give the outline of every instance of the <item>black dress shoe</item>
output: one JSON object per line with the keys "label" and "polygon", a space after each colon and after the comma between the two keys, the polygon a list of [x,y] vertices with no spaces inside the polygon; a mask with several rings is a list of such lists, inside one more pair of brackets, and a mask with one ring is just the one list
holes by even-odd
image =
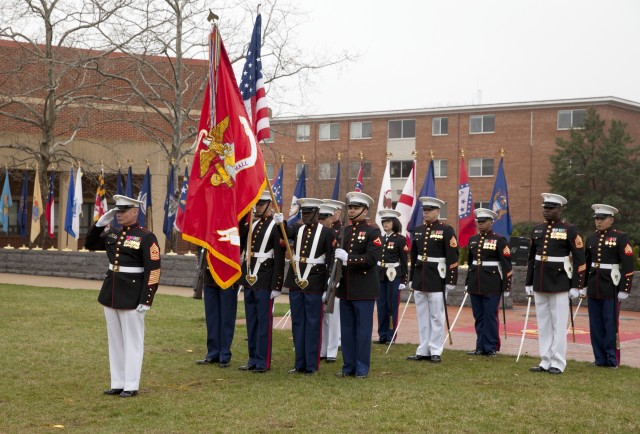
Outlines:
{"label": "black dress shoe", "polygon": [[433,363],[441,363],[441,356],[437,355],[432,355],[430,359],[430,362]]}
{"label": "black dress shoe", "polygon": [[127,398],[136,396],[138,392],[136,391],[122,391],[119,396],[122,398]]}
{"label": "black dress shoe", "polygon": [[599,367],[603,366],[603,365],[599,363],[594,361],[594,362],[591,363],[587,366],[592,366]]}
{"label": "black dress shoe", "polygon": [[364,379],[368,378],[368,375],[364,374],[365,375],[356,375],[356,379]]}
{"label": "black dress shoe", "polygon": [[227,362],[220,362],[219,365],[220,368],[226,368],[230,366],[230,362],[226,361]]}
{"label": "black dress shoe", "polygon": [[387,339],[380,338],[380,339],[373,341],[375,345],[376,344],[385,344],[387,343]]}
{"label": "black dress shoe", "polygon": [[347,374],[343,372],[337,372],[335,375],[335,377],[342,378],[349,377],[353,377],[356,375],[354,374]]}
{"label": "black dress shoe", "polygon": [[197,360],[196,363],[195,361],[196,365],[212,364],[220,362],[219,361],[215,359],[209,358],[205,358],[201,360]]}
{"label": "black dress shoe", "polygon": [[553,367],[551,367],[548,371],[548,373],[554,375],[558,375],[562,374],[562,372],[559,368]]}
{"label": "black dress shoe", "polygon": [[294,368],[290,370],[289,369],[288,374],[301,374],[305,372],[305,370],[304,369],[300,369]]}
{"label": "black dress shoe", "polygon": [[240,366],[238,369],[242,371],[252,371],[256,369],[255,365],[242,365],[244,366]]}
{"label": "black dress shoe", "polygon": [[497,355],[496,351],[491,351],[483,354],[487,356],[490,357],[496,357]]}
{"label": "black dress shoe", "polygon": [[334,363],[336,362],[336,358],[331,357],[327,357],[325,361],[327,363]]}
{"label": "black dress shoe", "polygon": [[536,366],[529,369],[532,372],[547,372],[547,369],[544,368],[540,366]]}
{"label": "black dress shoe", "polygon": [[261,374],[267,372],[267,369],[265,368],[261,368],[255,367],[253,371],[254,374]]}
{"label": "black dress shoe", "polygon": [[307,376],[312,376],[316,374],[316,371],[310,371],[308,370],[304,372],[304,375]]}
{"label": "black dress shoe", "polygon": [[483,355],[483,352],[481,351],[475,350],[473,351],[469,351],[465,353],[470,356],[474,356]]}
{"label": "black dress shoe", "polygon": [[428,356],[419,355],[415,354],[416,355],[413,355],[406,357],[406,360],[415,361],[427,360],[431,358]]}
{"label": "black dress shoe", "polygon": [[324,356],[321,356],[320,359],[321,361],[326,359],[328,357]]}
{"label": "black dress shoe", "polygon": [[110,390],[106,390],[102,393],[105,395],[118,395],[123,392],[123,389],[108,389]]}

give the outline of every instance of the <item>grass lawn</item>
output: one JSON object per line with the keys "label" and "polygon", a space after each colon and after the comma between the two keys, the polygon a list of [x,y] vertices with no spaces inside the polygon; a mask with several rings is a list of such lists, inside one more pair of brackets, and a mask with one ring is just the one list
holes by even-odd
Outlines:
{"label": "grass lawn", "polygon": [[[539,360],[526,358],[516,365],[513,356],[470,357],[458,351],[445,350],[442,365],[403,360],[415,351],[415,346],[398,345],[384,356],[385,346],[373,346],[371,376],[365,380],[334,378],[341,364],[323,365],[317,376],[287,375],[294,358],[290,331],[274,330],[272,371],[262,375],[236,370],[247,361],[246,328],[237,326],[231,368],[222,369],[215,365],[196,366],[193,361],[204,356],[206,335],[202,300],[159,294],[146,317],[146,342],[140,394],[131,400],[101,395],[110,386],[105,322],[95,291],[0,285],[0,432],[158,432],[162,433],[219,432],[519,432],[535,433],[640,432],[637,408],[640,386],[640,370],[627,367],[611,370],[588,367],[586,363],[570,361],[566,373],[559,376],[527,372]],[[283,315],[287,306],[280,305],[277,310]]]}

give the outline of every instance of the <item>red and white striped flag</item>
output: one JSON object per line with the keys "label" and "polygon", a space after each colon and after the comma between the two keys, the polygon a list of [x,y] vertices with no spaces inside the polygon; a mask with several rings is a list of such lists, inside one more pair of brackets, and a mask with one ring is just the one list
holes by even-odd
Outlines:
{"label": "red and white striped flag", "polygon": [[403,189],[400,197],[396,205],[395,209],[401,213],[399,220],[402,225],[402,234],[406,236],[407,240],[407,246],[410,247],[410,237],[407,228],[411,219],[416,200],[415,189],[415,175],[416,163],[414,159],[411,171]]}
{"label": "red and white striped flag", "polygon": [[251,122],[253,131],[259,141],[270,137],[270,126],[266,95],[266,91],[264,87],[260,50],[261,46],[261,15],[257,15],[254,27],[251,40],[247,51],[246,60],[242,74],[240,89],[247,113]]}

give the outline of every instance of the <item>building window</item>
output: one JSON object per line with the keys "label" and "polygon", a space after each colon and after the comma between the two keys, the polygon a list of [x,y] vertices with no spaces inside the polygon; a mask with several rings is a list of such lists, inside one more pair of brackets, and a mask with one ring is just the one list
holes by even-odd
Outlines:
{"label": "building window", "polygon": [[490,209],[490,202],[488,201],[475,201],[474,204],[474,209],[482,208],[489,209]]}
{"label": "building window", "polygon": [[446,202],[441,208],[440,210],[439,217],[440,220],[446,220],[448,215],[448,208]]}
{"label": "building window", "polygon": [[473,177],[494,176],[494,158],[470,158],[469,161],[468,176]]}
{"label": "building window", "polygon": [[416,125],[415,120],[393,120],[388,122],[388,139],[398,139],[415,138]]}
{"label": "building window", "polygon": [[339,138],[339,123],[331,123],[329,124],[319,124],[319,141],[338,140]]}
{"label": "building window", "polygon": [[495,115],[471,115],[470,118],[470,134],[491,133],[495,132]]}
{"label": "building window", "polygon": [[270,180],[273,180],[274,166],[273,164],[267,163],[266,164],[266,171],[267,175]]}
{"label": "building window", "polygon": [[[360,162],[351,162],[349,169],[349,179],[357,179],[361,164]],[[367,178],[371,178],[371,162],[363,162],[362,167],[363,165],[363,179]]]}
{"label": "building window", "polygon": [[297,129],[296,140],[298,142],[310,141],[310,125],[308,124],[300,124],[302,125],[297,125]]}
{"label": "building window", "polygon": [[319,172],[317,177],[321,180],[335,180],[337,176],[337,172],[338,164],[337,162],[333,163],[320,163],[318,169]]}
{"label": "building window", "polygon": [[432,119],[432,136],[448,135],[448,117],[438,117]]}
{"label": "building window", "polygon": [[[303,169],[305,166],[305,164],[301,163],[296,163],[296,180],[298,180],[299,179]],[[305,177],[307,177],[307,174],[305,170]]]}
{"label": "building window", "polygon": [[365,122],[355,122],[351,123],[350,128],[350,139],[368,139],[372,137],[372,123],[369,121]]}
{"label": "building window", "polygon": [[274,129],[272,127],[270,130],[270,137],[263,139],[262,143],[274,143],[275,133]]}
{"label": "building window", "polygon": [[437,178],[446,178],[447,176],[447,160],[445,159],[435,159],[434,162],[434,177]]}
{"label": "building window", "polygon": [[390,178],[408,178],[413,166],[413,160],[405,160],[403,161],[390,161]]}
{"label": "building window", "polygon": [[584,128],[584,124],[586,116],[586,110],[582,109],[576,110],[559,110],[557,117],[557,129],[562,130],[574,128]]}

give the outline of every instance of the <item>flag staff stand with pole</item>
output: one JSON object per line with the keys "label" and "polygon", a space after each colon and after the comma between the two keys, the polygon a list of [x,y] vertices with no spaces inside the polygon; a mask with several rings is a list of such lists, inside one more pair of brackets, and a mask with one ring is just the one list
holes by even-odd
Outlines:
{"label": "flag staff stand with pole", "polygon": [[[56,251],[58,250],[52,242],[52,245],[47,249],[45,250],[52,251]],[[55,173],[57,166],[55,162],[52,163],[52,171]],[[56,221],[52,222],[52,230],[55,231],[55,222]],[[43,235],[43,239],[45,240],[46,243],[46,235]],[[51,189],[52,187],[50,184],[49,188]],[[43,245],[44,247],[44,242]]]}
{"label": "flag staff stand with pole", "polygon": [[[78,170],[80,174],[80,183],[82,179],[82,176],[81,165],[79,161],[78,164]],[[77,251],[81,252],[88,252],[90,251],[85,248],[84,244],[82,244],[82,248]],[[79,233],[77,235],[79,238]]]}
{"label": "flag staff stand with pole", "polygon": [[[174,231],[172,226],[171,231],[171,235],[170,244],[171,250],[167,253],[165,253],[166,255],[171,256],[177,255],[177,253],[173,251],[173,247]],[[172,156],[171,163],[173,167],[175,164],[175,160]],[[169,181],[167,185],[169,186],[171,181]],[[175,194],[175,192],[171,193],[174,194]]]}
{"label": "flag staff stand with pole", "polygon": [[[23,238],[23,244],[22,246],[17,249],[19,250],[26,250],[30,249],[26,246],[25,242],[26,236],[26,229],[25,232],[25,238]],[[28,172],[29,168],[29,164],[27,163],[25,163],[26,170],[25,171],[25,175],[26,177],[26,172]],[[27,204],[26,201],[26,197],[25,199],[25,203],[22,205],[26,208]],[[25,219],[26,217],[26,210],[23,212]]]}
{"label": "flag staff stand with pole", "polygon": [[[187,253],[184,254],[184,256],[195,256],[195,255],[190,249],[190,245]],[[186,157],[184,160],[186,167],[188,164],[188,160]]]}
{"label": "flag staff stand with pole", "polygon": [[[8,244],[3,248],[8,250],[10,249],[14,249],[14,247],[10,245],[9,241]],[[8,172],[8,164],[5,160],[5,168],[7,174]]]}
{"label": "flag staff stand with pole", "polygon": [[[39,166],[36,159],[35,169],[35,173],[34,180],[39,176],[39,171],[38,173]],[[43,249],[36,244],[36,246],[31,248],[31,250],[34,250],[39,251]],[[46,238],[43,233],[43,240]],[[38,220],[38,224],[40,224],[40,220]],[[33,218],[32,220],[32,226],[33,224]],[[35,200],[35,199],[36,198],[32,199]]]}

